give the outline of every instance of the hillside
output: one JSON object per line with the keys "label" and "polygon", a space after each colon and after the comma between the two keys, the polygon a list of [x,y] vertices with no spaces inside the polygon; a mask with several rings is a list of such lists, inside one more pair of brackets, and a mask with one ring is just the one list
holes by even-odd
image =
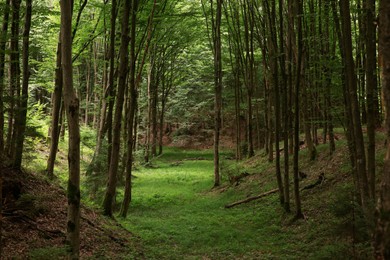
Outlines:
{"label": "hillside", "polygon": [[[35,259],[52,259],[65,258],[66,250],[64,246],[66,231],[66,209],[67,201],[65,191],[53,182],[48,181],[37,175],[20,171],[15,171],[2,167],[3,178],[3,231],[2,235],[3,259],[15,258],[22,259],[30,258]],[[120,256],[128,257],[135,256],[139,259],[143,259],[143,254],[138,242],[138,238],[123,228],[116,222],[110,219],[102,217],[100,213],[82,205],[81,218],[81,248],[80,257],[85,258],[95,258],[105,257],[114,259]]]}

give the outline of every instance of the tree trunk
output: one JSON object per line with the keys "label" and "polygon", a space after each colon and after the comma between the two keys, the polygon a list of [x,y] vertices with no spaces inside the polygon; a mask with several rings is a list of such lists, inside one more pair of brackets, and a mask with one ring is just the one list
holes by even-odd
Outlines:
{"label": "tree trunk", "polygon": [[294,119],[295,117],[294,138],[294,155],[293,159],[294,177],[294,192],[296,208],[296,213],[295,218],[303,218],[301,207],[301,203],[299,191],[299,148],[300,144],[299,137],[299,122],[300,118],[299,113],[299,96],[301,80],[300,80],[302,76],[301,73],[303,45],[302,38],[302,17],[303,13],[302,0],[297,0],[298,13],[297,14],[297,25],[298,35],[297,42],[298,40],[297,58],[297,62],[295,92],[295,112]]}
{"label": "tree trunk", "polygon": [[62,95],[63,83],[61,63],[61,37],[59,33],[59,41],[57,47],[56,63],[55,78],[55,83],[54,90],[52,96],[52,117],[50,129],[50,139],[51,139],[49,155],[47,163],[47,168],[46,170],[49,177],[52,178],[53,176],[54,166],[57,152],[60,133],[60,123],[61,125],[60,116],[60,111],[62,100]]}
{"label": "tree trunk", "polygon": [[20,104],[18,111],[17,120],[17,131],[16,140],[15,155],[13,163],[13,167],[19,169],[21,168],[23,151],[23,146],[25,134],[28,96],[28,92],[29,76],[30,76],[29,69],[29,40],[31,24],[32,6],[32,0],[26,0],[25,25],[23,35],[23,75],[22,90]]}
{"label": "tree trunk", "polygon": [[[325,99],[326,121],[327,131],[329,138],[329,152],[332,156],[335,150],[335,140],[333,126],[333,119],[331,93],[331,80],[332,82],[331,73],[331,65],[332,57],[336,56],[330,53],[330,45],[329,41],[324,41],[323,44],[326,62],[323,69],[324,70],[325,84]],[[329,19],[330,3],[326,1],[322,1],[324,4],[324,15],[325,19],[324,24],[325,24],[324,33],[324,37],[329,40]]]}
{"label": "tree trunk", "polygon": [[367,209],[368,187],[368,183],[366,171],[366,162],[364,144],[359,108],[357,93],[357,86],[354,62],[352,54],[351,22],[349,0],[340,1],[340,7],[342,22],[343,42],[343,46],[345,50],[346,80],[348,88],[348,94],[350,98],[350,111],[352,111],[352,118],[353,126],[352,131],[355,139],[356,159],[356,173],[359,181],[360,197],[360,202],[364,209]]}
{"label": "tree trunk", "polygon": [[138,0],[132,0],[131,20],[130,51],[130,76],[129,80],[130,86],[130,108],[128,114],[127,123],[128,127],[127,140],[127,153],[126,172],[125,191],[124,198],[121,209],[120,215],[125,218],[127,214],[130,202],[131,202],[132,172],[133,152],[134,140],[133,136],[135,112],[136,110],[136,101],[137,97],[135,81],[135,65],[136,61],[135,50],[136,24],[136,14],[138,6]]}
{"label": "tree trunk", "polygon": [[376,227],[375,242],[375,253],[376,259],[390,259],[390,141],[390,92],[390,16],[390,2],[386,0],[381,0],[379,6],[379,53],[381,68],[381,80],[386,114],[385,121],[387,144],[387,150],[385,158],[382,178],[377,209],[377,213],[378,219]]}
{"label": "tree trunk", "polygon": [[284,2],[283,0],[279,0],[279,34],[280,32],[279,40],[279,46],[280,58],[279,56],[281,74],[282,86],[282,103],[283,125],[283,142],[284,164],[284,207],[286,212],[290,212],[290,197],[289,162],[288,144],[289,123],[288,98],[287,96],[288,88],[286,70],[285,61],[287,56],[286,51],[287,49],[284,42],[285,35],[284,34],[284,27],[283,10]]}
{"label": "tree trunk", "polygon": [[4,91],[5,61],[6,46],[7,40],[8,22],[9,18],[10,0],[6,0],[5,4],[4,15],[2,23],[2,26],[0,38],[0,159],[3,159],[4,145],[4,101],[3,99]]}
{"label": "tree trunk", "polygon": [[69,247],[69,259],[79,259],[80,239],[80,142],[79,119],[79,101],[74,90],[73,85],[72,56],[72,40],[71,36],[72,22],[72,6],[73,4],[71,0],[61,0],[61,44],[63,79],[64,102],[66,110],[66,114],[68,119],[69,138],[68,157],[69,174],[68,187],[68,202],[67,225],[67,231],[66,240]]}
{"label": "tree trunk", "polygon": [[216,0],[217,5],[216,10],[215,25],[213,21],[213,32],[214,40],[213,38],[214,56],[214,86],[215,90],[214,105],[214,164],[214,187],[220,186],[219,151],[220,132],[221,124],[222,96],[222,68],[221,45],[221,33],[220,29],[221,25],[222,5],[222,0]]}
{"label": "tree trunk", "polygon": [[19,107],[20,87],[20,65],[19,42],[19,22],[20,0],[11,0],[12,14],[11,34],[10,51],[10,102],[8,116],[8,128],[7,145],[9,153],[10,158],[13,159],[15,154],[16,127],[15,120],[17,112],[17,108]]}
{"label": "tree trunk", "polygon": [[366,33],[365,37],[366,49],[366,81],[367,103],[367,134],[368,138],[367,155],[367,173],[369,184],[369,193],[372,200],[376,199],[375,198],[375,145],[375,137],[376,119],[377,107],[375,107],[375,96],[378,94],[374,92],[377,88],[376,57],[376,25],[374,24],[375,10],[375,0],[365,0],[366,20]]}
{"label": "tree trunk", "polygon": [[126,86],[127,70],[128,63],[129,29],[129,17],[131,4],[131,0],[125,0],[123,7],[122,28],[121,40],[120,55],[119,73],[118,86],[116,98],[116,104],[114,118],[113,131],[111,155],[109,167],[108,178],[109,178],[105,195],[103,205],[104,214],[108,216],[112,217],[113,211],[113,205],[116,189],[118,165],[119,163],[120,141],[121,127],[123,104],[124,100],[124,95]]}

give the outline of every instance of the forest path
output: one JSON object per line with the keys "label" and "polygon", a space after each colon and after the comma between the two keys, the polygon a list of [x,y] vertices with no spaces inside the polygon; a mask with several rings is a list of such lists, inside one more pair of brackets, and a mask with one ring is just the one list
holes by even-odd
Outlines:
{"label": "forest path", "polygon": [[144,244],[146,259],[260,259],[291,256],[298,256],[304,252],[292,242],[294,235],[286,231],[281,224],[282,213],[278,203],[277,195],[272,195],[262,200],[256,201],[243,207],[225,209],[223,205],[248,195],[248,190],[230,189],[211,190],[213,178],[213,164],[211,151],[185,151],[171,148],[153,162],[153,167],[139,169],[134,173],[133,198],[129,215],[126,220],[121,220],[123,225],[141,238]]}

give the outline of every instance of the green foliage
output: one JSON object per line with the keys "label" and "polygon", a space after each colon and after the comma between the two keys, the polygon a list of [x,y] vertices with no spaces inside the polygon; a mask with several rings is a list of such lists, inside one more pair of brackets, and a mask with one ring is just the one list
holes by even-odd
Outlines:
{"label": "green foliage", "polygon": [[38,158],[37,149],[39,147],[46,142],[46,138],[48,129],[46,120],[46,116],[44,111],[46,106],[38,103],[28,108],[27,115],[27,121],[24,142],[24,146],[23,157],[25,161],[31,161]]}

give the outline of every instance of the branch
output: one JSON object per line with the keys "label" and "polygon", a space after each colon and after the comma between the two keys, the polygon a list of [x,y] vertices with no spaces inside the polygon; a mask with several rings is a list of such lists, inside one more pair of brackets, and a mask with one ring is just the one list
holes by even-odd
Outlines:
{"label": "branch", "polygon": [[245,203],[247,203],[254,200],[264,197],[277,192],[280,190],[278,189],[274,189],[269,191],[268,191],[259,195],[247,198],[230,204],[225,205],[225,208],[229,208]]}

